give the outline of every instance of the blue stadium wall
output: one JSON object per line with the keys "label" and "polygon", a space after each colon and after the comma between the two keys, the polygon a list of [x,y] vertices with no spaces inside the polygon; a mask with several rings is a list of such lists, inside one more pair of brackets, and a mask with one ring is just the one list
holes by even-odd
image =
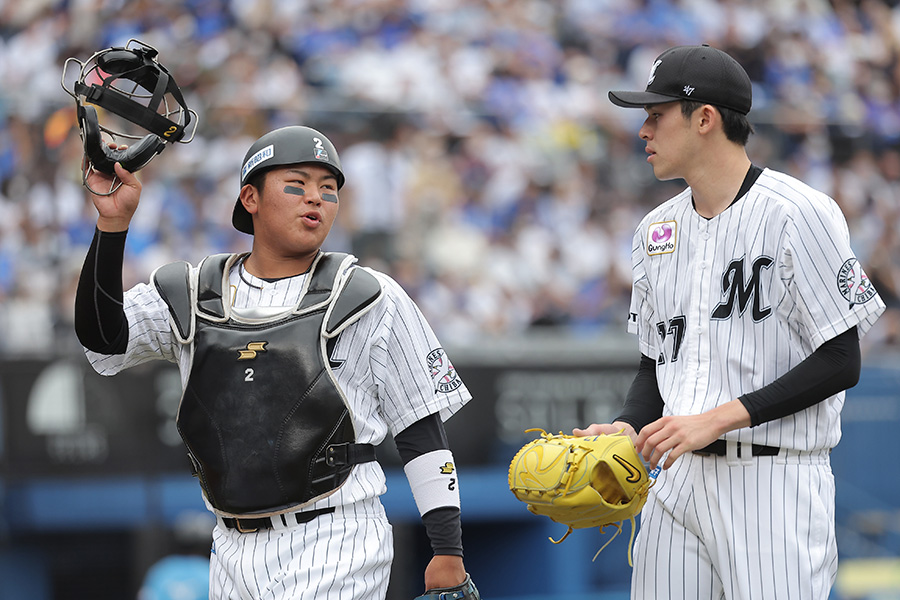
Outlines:
{"label": "blue stadium wall", "polygon": [[[211,525],[174,425],[180,387],[177,370],[164,362],[138,368],[109,379],[94,374],[81,356],[0,361],[0,581],[5,581],[0,600],[134,599],[152,565],[167,556],[206,556]],[[515,451],[535,436],[523,431],[534,426],[555,432],[610,419],[621,404],[636,367],[635,354],[616,341],[605,343],[543,340],[450,352],[456,367],[476,398],[448,423],[448,433],[460,470],[466,564],[486,599],[626,599],[630,572],[626,558],[630,526],[595,560],[591,560],[611,531],[579,530],[558,546],[548,541],[565,533],[564,527],[529,513],[507,490],[507,466]],[[849,392],[843,415],[843,440],[831,455],[837,483],[837,527],[842,566],[900,557],[900,479],[894,469],[900,449],[900,357],[874,356],[866,358],[860,383]],[[390,437],[378,450],[388,475],[388,491],[383,500],[395,529],[396,560],[388,599],[407,599],[421,592],[422,572],[431,552]],[[839,585],[831,597],[864,599],[865,592],[842,592]]]}

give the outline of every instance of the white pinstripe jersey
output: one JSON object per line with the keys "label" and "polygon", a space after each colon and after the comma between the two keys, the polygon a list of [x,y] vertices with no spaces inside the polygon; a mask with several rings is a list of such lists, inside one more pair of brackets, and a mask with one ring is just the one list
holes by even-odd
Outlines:
{"label": "white pinstripe jersey", "polygon": [[[394,435],[421,418],[439,411],[444,421],[471,399],[471,395],[443,352],[435,335],[416,305],[399,285],[387,275],[368,269],[382,285],[382,298],[367,313],[341,333],[331,356],[332,363],[341,362],[341,366],[333,369],[336,380],[346,396],[358,443],[379,444],[390,430]],[[141,283],[124,293],[124,306],[129,325],[129,340],[125,355],[103,355],[85,351],[93,367],[101,375],[113,375],[125,369],[153,360],[163,359],[178,364],[184,389],[190,372],[192,346],[181,346],[173,335],[167,307],[152,284]],[[270,282],[251,276],[238,263],[229,273],[234,313],[257,316],[266,311],[279,313],[284,307],[293,308],[299,301],[306,274]],[[378,496],[386,490],[384,472],[375,461],[356,465],[345,484],[334,494],[318,501],[309,508],[345,505]]]}
{"label": "white pinstripe jersey", "polygon": [[[640,352],[657,359],[658,386],[665,403],[664,415],[688,415],[701,413],[769,384],[802,361],[824,342],[856,325],[861,337],[884,310],[884,304],[864,274],[851,248],[847,224],[835,201],[788,175],[766,169],[743,197],[713,219],[702,218],[694,209],[690,187],[650,212],[636,229],[632,248],[633,286],[628,331],[638,336]],[[840,413],[845,396],[842,392],[798,413],[754,427],[728,432],[727,439],[802,450],[830,449],[840,440]]]}

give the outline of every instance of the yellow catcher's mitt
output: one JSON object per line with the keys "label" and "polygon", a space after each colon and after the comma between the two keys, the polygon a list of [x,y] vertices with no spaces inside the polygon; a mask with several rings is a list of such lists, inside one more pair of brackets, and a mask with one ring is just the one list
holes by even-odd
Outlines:
{"label": "yellow catcher's mitt", "polygon": [[[568,526],[566,534],[558,540],[549,539],[554,543],[560,543],[576,528],[600,527],[602,533],[605,526],[614,525],[618,530],[603,546],[594,558],[619,534],[624,520],[630,520],[632,526],[631,541],[634,538],[634,518],[645,505],[649,489],[656,479],[649,476],[630,438],[623,433],[585,437],[549,434],[541,429],[530,429],[525,432],[540,431],[541,437],[526,444],[512,459],[508,477],[510,490],[520,500],[526,503],[529,511]],[[631,564],[631,542],[629,548],[629,564]]]}

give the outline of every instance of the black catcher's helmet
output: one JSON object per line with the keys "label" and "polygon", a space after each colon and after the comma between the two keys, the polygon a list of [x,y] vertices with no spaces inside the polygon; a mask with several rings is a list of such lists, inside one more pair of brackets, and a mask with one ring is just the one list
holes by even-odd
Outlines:
{"label": "black catcher's helmet", "polygon": [[[196,112],[188,108],[180,89],[172,76],[157,60],[158,51],[150,45],[132,38],[124,47],[113,47],[99,51],[84,63],[71,57],[65,61],[62,77],[62,88],[75,99],[79,127],[84,147],[83,182],[87,188],[87,176],[92,169],[114,176],[114,163],[119,162],[129,171],[136,172],[148,164],[151,159],[163,151],[169,142],[190,143],[196,130],[197,120]],[[149,132],[143,136],[113,130],[111,125],[101,125],[96,105]],[[118,137],[139,140],[123,150],[110,148],[103,138],[103,133],[110,135],[115,142]],[[66,85],[66,72],[71,61],[79,64],[80,72],[71,91]],[[119,185],[115,185],[105,194],[90,190],[97,195],[110,195]],[[188,137],[187,129],[193,121],[193,127]]]}
{"label": "black catcher's helmet", "polygon": [[[338,190],[343,186],[345,179],[338,154],[332,142],[319,131],[305,126],[287,126],[272,131],[259,138],[246,153],[242,164],[240,185],[242,189],[253,175],[276,167],[302,163],[318,163],[332,170],[337,180]],[[252,218],[238,198],[233,211],[232,222],[235,228],[244,233],[253,234]]]}

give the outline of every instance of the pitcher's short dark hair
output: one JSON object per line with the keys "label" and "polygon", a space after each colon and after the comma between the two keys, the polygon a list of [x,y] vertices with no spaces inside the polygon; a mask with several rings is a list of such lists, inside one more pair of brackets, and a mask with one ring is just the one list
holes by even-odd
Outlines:
{"label": "pitcher's short dark hair", "polygon": [[[746,115],[731,109],[715,106],[721,115],[723,123],[723,130],[728,140],[745,147],[748,142],[749,137],[755,130]],[[682,113],[685,118],[689,118],[696,110],[706,103],[688,100],[680,100]]]}

